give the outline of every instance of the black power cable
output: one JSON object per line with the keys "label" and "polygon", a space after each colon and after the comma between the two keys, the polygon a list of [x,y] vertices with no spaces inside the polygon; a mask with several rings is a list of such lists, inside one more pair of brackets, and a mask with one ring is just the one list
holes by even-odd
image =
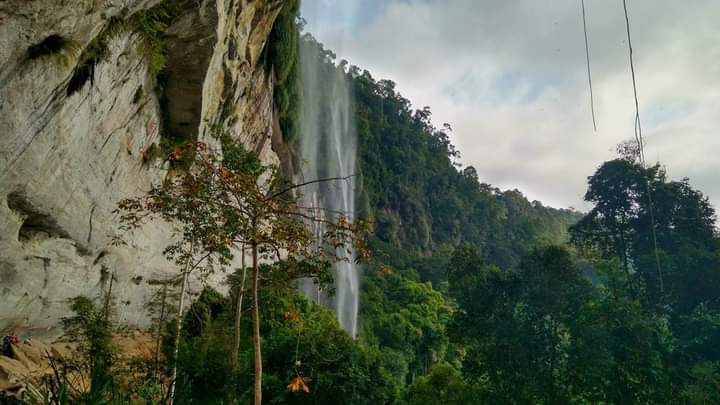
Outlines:
{"label": "black power cable", "polygon": [[[635,123],[634,128],[636,141],[638,145],[638,157],[643,168],[645,168],[645,162],[644,143],[640,118],[638,96],[633,56],[633,51],[630,32],[630,25],[626,0],[622,0],[626,24],[626,30],[628,43],[630,67],[633,87],[635,108]],[[654,203],[653,202],[650,181],[646,178],[646,183],[649,206],[651,232],[653,240],[654,254],[655,261],[659,282],[660,291],[664,293],[664,284],[658,249],[657,234],[655,227]]]}
{"label": "black power cable", "polygon": [[585,46],[586,60],[587,73],[589,89],[591,114],[592,118],[594,132],[597,132],[596,119],[595,115],[594,102],[593,90],[590,63],[590,57],[588,39],[586,16],[585,1],[581,0],[582,15],[583,21],[583,26]]}

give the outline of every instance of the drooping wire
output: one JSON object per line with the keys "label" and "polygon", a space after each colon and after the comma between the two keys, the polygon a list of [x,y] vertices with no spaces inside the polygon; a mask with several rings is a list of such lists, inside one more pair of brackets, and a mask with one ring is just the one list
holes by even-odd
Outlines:
{"label": "drooping wire", "polygon": [[636,141],[638,145],[639,152],[638,150],[640,160],[643,165],[645,164],[644,143],[642,136],[642,130],[640,120],[638,96],[635,71],[634,66],[634,58],[630,32],[630,25],[626,0],[623,0],[623,6],[626,25],[626,29],[629,53],[630,66],[633,88],[635,108],[635,125],[634,129]]}
{"label": "drooping wire", "polygon": [[585,46],[586,60],[587,73],[589,90],[590,98],[590,104],[592,120],[594,132],[597,132],[596,118],[595,116],[594,101],[592,81],[588,38],[586,16],[585,4],[585,0],[581,0],[582,15]]}
{"label": "drooping wire", "polygon": [[[633,55],[633,51],[630,32],[630,25],[627,6],[627,0],[622,0],[623,7],[626,25],[626,29],[629,53],[629,59],[633,88],[635,108],[635,113],[634,128],[635,138],[638,145],[638,156],[642,167],[644,170],[646,166],[645,162],[644,143],[640,118],[638,96],[636,78]],[[655,263],[659,281],[660,293],[664,292],[664,284],[658,249],[657,234],[655,227],[655,220],[654,205],[652,197],[650,182],[646,175],[646,181],[647,193],[649,205],[650,225],[653,243]]]}

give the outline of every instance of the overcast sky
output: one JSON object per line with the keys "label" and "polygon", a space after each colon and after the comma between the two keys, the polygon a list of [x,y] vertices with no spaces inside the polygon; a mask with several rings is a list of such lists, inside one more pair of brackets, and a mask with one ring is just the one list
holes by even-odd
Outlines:
{"label": "overcast sky", "polygon": [[[303,0],[302,11],[309,31],[341,58],[370,71],[376,79],[386,78],[397,82],[399,91],[417,107],[431,106],[436,124],[447,122],[454,126],[453,140],[462,153],[462,164],[475,166],[482,180],[502,188],[518,188],[531,198],[552,206],[589,209],[582,201],[587,179],[602,162],[613,157],[615,144],[633,137],[634,109],[622,0],[586,0],[592,74],[598,130],[593,132],[590,112],[580,0]],[[661,161],[673,179],[687,177],[717,205],[720,201],[720,130],[720,0],[628,0],[642,123],[647,144],[647,163]]]}

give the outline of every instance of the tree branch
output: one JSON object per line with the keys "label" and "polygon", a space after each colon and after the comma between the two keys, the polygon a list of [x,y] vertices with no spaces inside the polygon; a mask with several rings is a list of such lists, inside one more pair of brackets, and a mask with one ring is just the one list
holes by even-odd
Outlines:
{"label": "tree branch", "polygon": [[274,199],[279,196],[284,194],[292,190],[309,185],[319,183],[334,181],[345,181],[353,177],[357,176],[356,174],[352,174],[352,175],[341,177],[323,178],[292,185],[287,188],[280,191],[265,198],[265,201]]}

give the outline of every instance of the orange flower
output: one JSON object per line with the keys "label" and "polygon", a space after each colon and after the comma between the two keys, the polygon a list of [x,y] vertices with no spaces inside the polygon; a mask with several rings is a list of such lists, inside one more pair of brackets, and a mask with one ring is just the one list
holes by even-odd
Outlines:
{"label": "orange flower", "polygon": [[169,155],[169,159],[172,160],[180,160],[183,154],[183,153],[182,149],[178,148],[174,148]]}
{"label": "orange flower", "polygon": [[291,311],[285,311],[284,314],[285,319],[289,321],[294,321],[298,320],[300,316],[299,315],[298,313]]}
{"label": "orange flower", "polygon": [[310,390],[306,383],[304,378],[299,376],[296,376],[291,380],[290,384],[288,384],[287,388],[292,392],[297,392],[301,390],[306,393],[310,393]]}
{"label": "orange flower", "polygon": [[230,177],[231,177],[232,173],[226,168],[225,167],[221,167],[219,170],[220,175],[224,178],[226,179]]}

